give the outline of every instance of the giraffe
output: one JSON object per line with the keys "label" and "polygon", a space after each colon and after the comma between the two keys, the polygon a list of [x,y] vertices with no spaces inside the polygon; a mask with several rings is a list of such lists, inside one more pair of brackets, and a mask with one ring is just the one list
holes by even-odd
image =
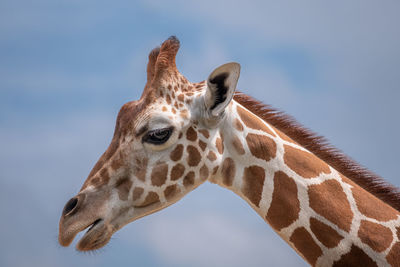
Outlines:
{"label": "giraffe", "polygon": [[305,261],[314,266],[400,266],[400,195],[397,190],[355,163],[285,115],[276,111],[244,94],[235,91],[241,69],[239,63],[227,63],[215,69],[204,82],[191,83],[177,70],[175,60],[180,44],[176,37],[171,37],[150,52],[147,68],[147,81],[141,99],[124,104],[118,114],[113,138],[108,148],[96,163],[78,194],[67,202],[62,212],[59,227],[59,243],[63,246],[69,246],[78,232],[88,229],[76,246],[79,251],[95,250],[106,245],[113,234],[127,224],[171,205],[206,181],[217,184],[234,192],[244,199]]}

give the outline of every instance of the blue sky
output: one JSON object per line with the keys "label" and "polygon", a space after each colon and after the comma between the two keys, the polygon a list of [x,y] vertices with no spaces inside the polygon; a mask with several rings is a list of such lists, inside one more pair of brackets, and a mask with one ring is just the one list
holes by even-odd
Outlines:
{"label": "blue sky", "polygon": [[181,39],[181,48],[177,58],[178,69],[192,82],[203,81],[215,67],[229,61],[238,61],[242,66],[239,89],[294,116],[303,124],[329,139],[333,144],[358,161],[399,187],[398,170],[400,95],[400,3],[396,1],[208,1],[112,1],[16,1],[4,0],[0,2],[0,209],[2,213],[0,223],[0,266],[123,266],[135,264],[139,266],[266,266],[306,266],[303,262],[244,201],[229,191],[210,184],[201,186],[178,203],[158,213],[131,223],[116,234],[108,246],[99,252],[84,254],[76,252],[73,247],[63,248],[57,244],[58,221],[64,203],[78,191],[90,170],[110,141],[117,112],[122,104],[140,96],[145,82],[145,69],[148,52],[172,34]]}

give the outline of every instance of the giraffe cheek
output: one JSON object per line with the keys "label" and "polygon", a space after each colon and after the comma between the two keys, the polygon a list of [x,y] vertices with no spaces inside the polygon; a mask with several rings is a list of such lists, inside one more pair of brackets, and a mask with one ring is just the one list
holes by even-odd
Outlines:
{"label": "giraffe cheek", "polygon": [[151,173],[151,177],[152,185],[156,186],[160,186],[164,184],[166,182],[168,171],[168,166],[166,163],[162,163],[154,167]]}
{"label": "giraffe cheek", "polygon": [[177,179],[181,178],[185,171],[185,169],[184,165],[183,165],[179,163],[174,166],[173,167],[171,171],[171,180],[174,181],[179,180]]}
{"label": "giraffe cheek", "polygon": [[135,187],[132,192],[132,200],[135,202],[140,199],[140,198],[142,195],[144,191],[145,190],[141,187]]}
{"label": "giraffe cheek", "polygon": [[187,162],[189,166],[193,167],[198,165],[201,159],[201,155],[196,147],[189,145],[187,148],[188,155]]}
{"label": "giraffe cheek", "polygon": [[120,200],[125,201],[128,199],[128,195],[131,187],[132,185],[132,181],[129,179],[125,179],[117,185],[117,189],[119,198]]}
{"label": "giraffe cheek", "polygon": [[146,158],[142,159],[137,159],[136,162],[137,163],[135,167],[134,165],[133,172],[134,176],[138,178],[140,181],[144,182],[145,180],[147,169],[148,163],[148,159]]}

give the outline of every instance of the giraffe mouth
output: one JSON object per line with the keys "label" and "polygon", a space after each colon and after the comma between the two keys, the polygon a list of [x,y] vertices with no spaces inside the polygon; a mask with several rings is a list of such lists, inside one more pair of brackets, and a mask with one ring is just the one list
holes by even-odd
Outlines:
{"label": "giraffe mouth", "polygon": [[98,219],[91,224],[88,228],[86,232],[87,233],[93,229],[96,225],[102,221],[102,219],[98,218],[100,219]]}
{"label": "giraffe mouth", "polygon": [[86,251],[98,249],[106,245],[110,239],[112,234],[112,231],[110,231],[110,227],[105,223],[103,219],[96,219],[92,224],[88,225],[85,229],[87,228],[87,230],[76,246],[76,249],[80,251]]}

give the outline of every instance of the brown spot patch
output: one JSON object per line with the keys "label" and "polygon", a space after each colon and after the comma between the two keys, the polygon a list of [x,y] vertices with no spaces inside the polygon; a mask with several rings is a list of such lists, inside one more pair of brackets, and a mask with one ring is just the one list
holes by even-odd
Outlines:
{"label": "brown spot patch", "polygon": [[202,150],[202,151],[206,151],[205,150],[207,146],[208,145],[204,142],[200,140],[199,139],[198,143],[200,147]]}
{"label": "brown spot patch", "polygon": [[271,130],[265,125],[264,121],[259,118],[250,112],[246,110],[239,106],[237,106],[237,110],[239,115],[240,116],[242,121],[244,122],[246,126],[251,128],[253,129],[260,130],[273,136],[275,136]]}
{"label": "brown spot patch", "polygon": [[149,205],[160,201],[159,198],[158,194],[154,192],[149,192],[142,204],[140,206],[142,207],[147,206]]}
{"label": "brown spot patch", "polygon": [[387,221],[396,219],[399,214],[397,211],[390,206],[369,193],[363,189],[356,185],[352,189],[353,196],[356,202],[359,211],[366,216],[381,221]]}
{"label": "brown spot patch", "polygon": [[187,187],[194,185],[195,175],[196,174],[192,171],[188,172],[190,173],[187,173],[185,177],[184,176],[183,184],[186,188]]}
{"label": "brown spot patch", "polygon": [[168,166],[166,163],[162,163],[153,167],[151,175],[151,180],[153,185],[156,186],[160,186],[164,184],[167,178],[168,170]]}
{"label": "brown spot patch", "polygon": [[265,172],[263,168],[258,166],[254,165],[246,168],[245,167],[243,181],[242,192],[255,206],[259,207],[259,203],[261,199],[262,193],[265,177]]}
{"label": "brown spot patch", "polygon": [[220,154],[222,154],[224,150],[224,146],[221,138],[218,137],[216,140],[216,146],[219,153]]}
{"label": "brown spot patch", "polygon": [[116,187],[118,191],[118,193],[120,200],[124,200],[124,201],[128,199],[129,190],[130,190],[132,183],[132,182],[130,179],[126,178],[122,179],[116,184]]}
{"label": "brown spot patch", "polygon": [[398,239],[400,240],[400,226],[398,227],[396,227],[396,231]]}
{"label": "brown spot patch", "polygon": [[339,233],[331,227],[320,221],[316,219],[311,217],[310,220],[310,227],[312,231],[316,237],[322,244],[328,248],[331,248],[336,247],[343,238]]}
{"label": "brown spot patch", "polygon": [[327,180],[320,184],[314,185],[310,185],[308,191],[310,207],[316,212],[338,226],[340,228],[349,232],[352,221],[353,215],[345,193],[344,192],[340,184],[335,180]]}
{"label": "brown spot patch", "polygon": [[171,180],[174,181],[180,178],[180,176],[181,178],[183,174],[185,170],[185,169],[184,165],[183,165],[179,163],[177,164],[172,168],[171,173]]}
{"label": "brown spot patch", "polygon": [[169,93],[166,97],[167,104],[169,104],[170,106],[171,102],[171,96],[170,98]]}
{"label": "brown spot patch", "polygon": [[232,142],[232,144],[236,152],[240,155],[246,154],[245,153],[245,151],[243,145],[240,140],[237,136],[234,136]]}
{"label": "brown spot patch", "polygon": [[132,193],[132,200],[134,201],[139,199],[144,191],[144,189],[140,187],[135,187]]}
{"label": "brown spot patch", "polygon": [[170,157],[173,161],[177,161],[181,159],[183,152],[183,148],[184,148],[182,144],[178,144],[172,152],[171,151]]}
{"label": "brown spot patch", "polygon": [[205,129],[200,129],[199,131],[204,137],[208,139],[210,135],[209,136],[209,131]]}
{"label": "brown spot patch", "polygon": [[363,250],[358,247],[354,245],[352,245],[351,249],[348,253],[343,255],[340,260],[334,262],[333,266],[335,267],[339,267],[344,266],[342,267],[355,266],[362,266],[364,267],[377,266],[377,265]]}
{"label": "brown spot patch", "polygon": [[276,156],[276,144],[272,139],[268,137],[255,134],[248,134],[246,138],[247,143],[251,153],[256,157],[268,161]]}
{"label": "brown spot patch", "polygon": [[111,164],[112,169],[116,170],[120,168],[123,164],[123,160],[122,160],[121,156],[116,156],[118,157],[114,158]]}
{"label": "brown spot patch", "polygon": [[206,165],[203,165],[200,169],[200,178],[201,180],[205,180],[207,179],[209,175],[209,171]]}
{"label": "brown spot patch", "polygon": [[243,129],[244,129],[242,124],[239,119],[236,118],[234,122],[234,127],[239,131],[243,131]]}
{"label": "brown spot patch", "polygon": [[99,176],[95,176],[90,179],[90,184],[93,186],[97,187],[101,185],[102,184],[101,182],[101,178]]}
{"label": "brown spot patch", "polygon": [[107,184],[109,182],[110,176],[108,171],[107,168],[103,168],[100,172],[100,176],[102,180],[103,185],[104,184]]}
{"label": "brown spot patch", "polygon": [[168,200],[169,200],[175,196],[178,192],[178,188],[176,184],[172,184],[174,185],[171,185],[165,188],[164,193],[165,198]]}
{"label": "brown spot patch", "polygon": [[219,166],[215,166],[213,169],[212,175],[213,174],[214,176],[217,172],[219,168]]}
{"label": "brown spot patch", "polygon": [[366,220],[362,220],[358,231],[358,235],[362,242],[368,245],[373,249],[378,252],[382,252],[389,247],[393,239],[392,232],[389,228]]}
{"label": "brown spot patch", "polygon": [[290,238],[290,240],[293,244],[295,247],[311,265],[315,265],[316,262],[318,258],[322,255],[322,251],[321,249],[314,240],[311,235],[304,227],[301,227],[296,229],[293,233]]}
{"label": "brown spot patch", "polygon": [[207,154],[207,158],[211,161],[215,161],[217,157],[216,158],[216,154],[212,151],[209,151],[208,156]]}
{"label": "brown spot patch", "polygon": [[147,167],[148,161],[147,157],[142,159],[138,159],[137,158],[136,163],[133,169],[133,173],[139,180],[144,181],[145,181]]}
{"label": "brown spot patch", "polygon": [[187,140],[192,141],[196,141],[197,138],[197,134],[195,130],[191,127],[189,127],[186,133],[186,136]]}
{"label": "brown spot patch", "polygon": [[235,174],[235,164],[232,158],[228,157],[223,161],[221,169],[221,172],[223,180],[222,181],[224,185],[228,186],[232,186]]}
{"label": "brown spot patch", "polygon": [[164,106],[163,105],[162,110],[163,112],[167,112],[169,110]]}
{"label": "brown spot patch", "polygon": [[285,164],[299,175],[305,178],[311,178],[316,177],[323,173],[329,174],[330,170],[328,165],[320,159],[314,155],[308,152],[297,149],[287,145],[284,145],[285,154],[284,155],[284,160]]}
{"label": "brown spot patch", "polygon": [[393,246],[386,257],[387,260],[389,264],[390,264],[393,266],[400,266],[400,242],[398,242],[393,245]]}
{"label": "brown spot patch", "polygon": [[187,161],[189,166],[197,166],[199,163],[201,159],[201,156],[197,148],[191,145],[190,144],[187,148],[188,156]]}
{"label": "brown spot patch", "polygon": [[297,186],[293,179],[281,171],[277,171],[274,176],[274,189],[272,197],[272,201],[269,209],[267,213],[266,219],[271,225],[275,229],[279,231],[293,223],[298,218],[300,210],[300,203],[298,199],[297,193]]}

